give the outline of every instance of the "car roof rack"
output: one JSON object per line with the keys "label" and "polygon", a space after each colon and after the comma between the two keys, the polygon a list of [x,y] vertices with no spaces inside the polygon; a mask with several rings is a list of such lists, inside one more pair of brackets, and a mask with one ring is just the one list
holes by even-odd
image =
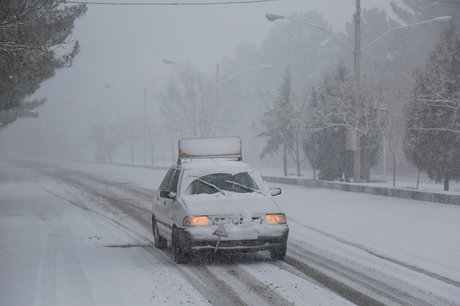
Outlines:
{"label": "car roof rack", "polygon": [[178,157],[177,164],[179,165],[184,161],[196,159],[203,159],[226,158],[236,159],[238,161],[242,161],[242,142],[240,136],[229,136],[227,137],[219,137],[197,138],[183,138],[178,141]]}

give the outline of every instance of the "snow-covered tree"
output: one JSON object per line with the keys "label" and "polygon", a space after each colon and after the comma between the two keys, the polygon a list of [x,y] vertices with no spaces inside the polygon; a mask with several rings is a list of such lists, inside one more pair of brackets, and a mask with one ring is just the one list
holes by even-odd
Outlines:
{"label": "snow-covered tree", "polygon": [[455,35],[453,23],[442,34],[440,39],[424,68],[416,71],[416,81],[412,96],[409,102],[410,104],[405,143],[405,151],[408,158],[418,168],[426,172],[430,178],[439,181],[444,181],[444,190],[449,190],[449,180],[460,180],[460,37]]}
{"label": "snow-covered tree", "polygon": [[40,99],[29,102],[24,100],[37,90],[42,82],[54,76],[57,69],[72,65],[73,59],[80,49],[77,41],[71,42],[71,33],[76,19],[85,13],[86,5],[67,5],[61,0],[17,0],[13,1],[5,0],[0,2],[0,130],[19,118],[30,117],[35,117],[39,114],[31,110],[45,103],[46,99]]}
{"label": "snow-covered tree", "polygon": [[283,150],[283,167],[284,175],[287,176],[287,159],[288,155],[292,159],[296,166],[296,175],[301,176],[301,165],[305,159],[302,155],[302,150],[301,143],[303,136],[306,105],[305,101],[297,96],[291,91],[291,78],[289,70],[287,70],[284,77],[283,83],[279,90],[279,95],[270,99],[272,104],[270,108],[264,115],[262,122],[265,129],[259,136],[264,136],[269,138],[261,154],[262,159],[267,154],[271,154],[276,153],[281,146]]}
{"label": "snow-covered tree", "polygon": [[376,162],[378,144],[377,135],[377,122],[375,106],[370,102],[369,95],[362,89],[366,87],[364,82],[360,89],[360,99],[356,99],[357,95],[357,89],[345,66],[339,65],[334,71],[325,74],[322,81],[314,91],[308,111],[307,129],[308,133],[305,140],[304,149],[311,162],[320,171],[319,178],[328,180],[341,179],[349,180],[352,175],[349,170],[353,169],[352,154],[346,150],[346,136],[351,130],[356,132],[359,139],[361,155],[361,173],[369,180],[370,169]]}

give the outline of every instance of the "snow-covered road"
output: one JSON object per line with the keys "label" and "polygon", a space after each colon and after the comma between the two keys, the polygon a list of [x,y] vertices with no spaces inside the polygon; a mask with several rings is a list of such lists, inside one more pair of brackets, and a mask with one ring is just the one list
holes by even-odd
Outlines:
{"label": "snow-covered road", "polygon": [[175,265],[170,251],[161,251],[152,247],[150,212],[152,191],[161,181],[165,171],[78,163],[60,163],[54,166],[36,163],[14,163],[0,162],[0,305],[136,305],[181,304],[283,305],[287,304],[306,305],[389,304],[424,305],[460,305],[460,207],[328,190],[283,186],[283,194],[277,198],[288,215],[290,234],[286,262],[272,261],[266,253],[235,255],[228,258],[195,258],[189,265]]}

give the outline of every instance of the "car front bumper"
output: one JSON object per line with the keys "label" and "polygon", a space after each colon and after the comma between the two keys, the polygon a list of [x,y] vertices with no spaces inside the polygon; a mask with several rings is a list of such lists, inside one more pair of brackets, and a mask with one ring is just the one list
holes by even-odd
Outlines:
{"label": "car front bumper", "polygon": [[272,250],[286,246],[289,229],[287,224],[280,224],[278,225],[261,225],[247,228],[236,226],[230,226],[226,228],[227,237],[219,237],[213,234],[216,230],[218,226],[200,227],[187,227],[178,229],[179,241],[184,253],[190,254],[208,250],[216,250],[223,251],[246,252],[253,251]]}

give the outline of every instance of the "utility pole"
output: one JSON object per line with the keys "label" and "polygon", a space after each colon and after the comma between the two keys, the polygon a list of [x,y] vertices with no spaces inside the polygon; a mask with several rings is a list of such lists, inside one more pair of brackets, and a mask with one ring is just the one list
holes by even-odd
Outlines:
{"label": "utility pole", "polygon": [[[356,10],[354,18],[355,26],[355,35],[354,58],[354,79],[356,87],[356,97],[355,99],[356,107],[359,107],[360,101],[360,71],[361,49],[361,35],[360,31],[361,13],[361,9],[360,0],[355,0],[356,4]],[[354,152],[354,173],[353,177],[355,181],[359,182],[361,179],[361,168],[360,161],[361,163],[360,150],[360,136],[358,130],[351,132],[356,134],[356,138],[357,146]]]}
{"label": "utility pole", "polygon": [[219,100],[220,92],[219,88],[220,84],[219,75],[219,65],[217,62],[216,67],[216,103],[215,108],[216,106],[215,114],[215,118],[218,120],[214,120],[212,121],[213,125],[212,130],[213,128],[213,136],[219,136],[219,132],[217,127],[220,123],[219,108]]}
{"label": "utility pole", "polygon": [[146,163],[146,124],[146,90],[144,87],[143,94],[143,158],[144,166]]}

